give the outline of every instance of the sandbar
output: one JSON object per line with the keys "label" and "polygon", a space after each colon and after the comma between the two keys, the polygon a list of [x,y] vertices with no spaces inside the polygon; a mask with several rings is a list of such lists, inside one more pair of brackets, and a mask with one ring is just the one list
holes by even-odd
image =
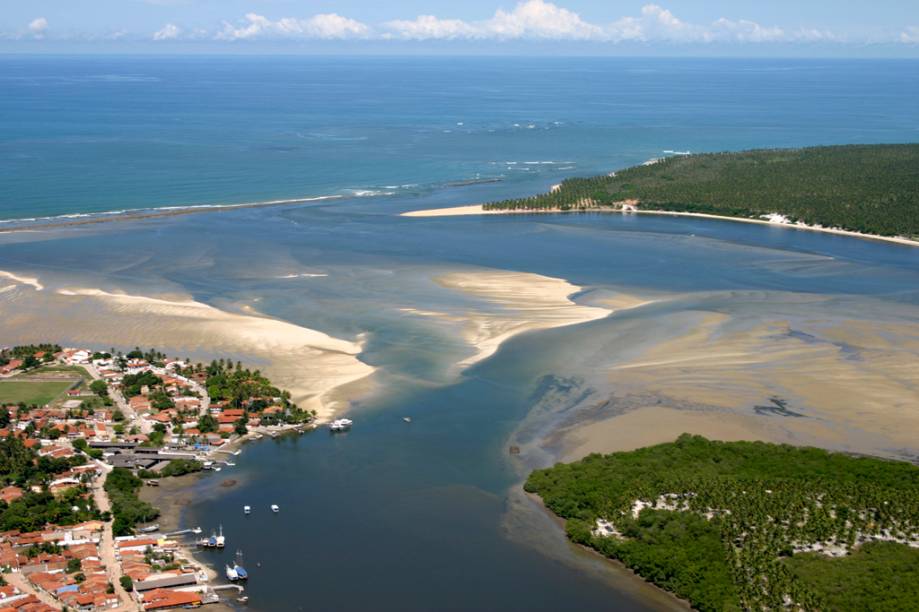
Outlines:
{"label": "sandbar", "polygon": [[768,220],[699,213],[658,210],[634,210],[624,211],[607,207],[586,208],[573,210],[548,209],[500,210],[486,210],[482,204],[437,209],[419,210],[404,212],[399,216],[410,217],[437,217],[479,215],[547,214],[607,213],[689,217],[758,224],[789,229],[811,231],[892,243],[909,246],[919,246],[919,241],[900,236],[884,236],[848,230],[796,223],[785,223]]}

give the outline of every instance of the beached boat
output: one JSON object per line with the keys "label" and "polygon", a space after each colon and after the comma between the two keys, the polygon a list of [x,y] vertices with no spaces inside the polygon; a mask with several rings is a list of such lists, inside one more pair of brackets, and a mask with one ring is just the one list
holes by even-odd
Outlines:
{"label": "beached boat", "polygon": [[251,514],[251,508],[249,505],[245,505],[244,508],[244,514],[248,515]]}
{"label": "beached boat", "polygon": [[272,504],[270,507],[273,513],[278,513],[279,511],[279,506],[275,504]]}
{"label": "beached boat", "polygon": [[159,530],[159,524],[155,524],[146,527],[140,528],[138,528],[138,532],[143,533],[151,533],[155,532]]}
{"label": "beached boat", "polygon": [[350,419],[343,418],[341,419],[337,419],[331,422],[329,426],[331,432],[341,432],[346,431],[350,429],[353,423]]}

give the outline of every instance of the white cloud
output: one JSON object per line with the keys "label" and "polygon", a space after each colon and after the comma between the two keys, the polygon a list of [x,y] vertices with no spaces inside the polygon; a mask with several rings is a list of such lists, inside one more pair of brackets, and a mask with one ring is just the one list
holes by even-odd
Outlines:
{"label": "white cloud", "polygon": [[226,22],[223,29],[215,37],[222,40],[241,40],[270,37],[329,39],[365,38],[371,30],[368,26],[358,21],[335,14],[319,14],[307,19],[285,18],[275,21],[254,13],[248,13],[243,23],[237,27]]}
{"label": "white cloud", "polygon": [[909,26],[900,34],[899,38],[900,42],[907,44],[919,44],[919,26]]}
{"label": "white cloud", "polygon": [[461,20],[455,19],[442,19],[429,15],[422,15],[413,20],[396,20],[385,23],[384,27],[392,32],[386,36],[412,40],[426,40],[435,39],[448,40],[460,38],[477,38],[479,34],[474,26]]}
{"label": "white cloud", "polygon": [[38,17],[30,22],[28,26],[29,32],[36,38],[42,38],[44,34],[48,27],[48,20],[44,17]]}
{"label": "white cloud", "polygon": [[471,22],[455,19],[442,19],[429,15],[422,15],[413,20],[394,20],[382,25],[389,31],[383,37],[417,40],[438,39],[520,39],[524,38],[582,40],[603,38],[603,28],[584,21],[577,13],[543,0],[526,0],[521,2],[510,12],[498,9],[492,18],[483,21]]}
{"label": "white cloud", "polygon": [[586,22],[576,13],[543,0],[527,0],[518,4],[512,12],[506,12],[499,9],[491,20],[485,22],[484,27],[487,32],[498,38],[522,38],[527,37],[553,39],[567,39],[571,40],[600,38],[604,32],[601,27]]}
{"label": "white cloud", "polygon": [[181,29],[173,23],[168,23],[152,35],[153,40],[158,41],[163,41],[176,39],[181,33]]}

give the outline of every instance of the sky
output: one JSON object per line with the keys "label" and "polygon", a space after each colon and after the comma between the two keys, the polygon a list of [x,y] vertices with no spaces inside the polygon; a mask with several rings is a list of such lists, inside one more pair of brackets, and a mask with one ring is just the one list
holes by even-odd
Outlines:
{"label": "sky", "polygon": [[900,57],[919,58],[919,0],[732,0],[553,0],[213,0],[0,0],[0,52],[171,53],[469,53],[672,55]]}

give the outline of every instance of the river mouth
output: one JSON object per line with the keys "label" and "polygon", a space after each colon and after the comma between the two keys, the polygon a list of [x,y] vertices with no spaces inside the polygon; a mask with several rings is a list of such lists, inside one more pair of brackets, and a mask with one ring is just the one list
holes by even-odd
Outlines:
{"label": "river mouth", "polygon": [[[287,609],[309,577],[311,608],[365,609],[396,601],[400,608],[657,609],[682,606],[626,573],[567,544],[560,527],[519,489],[529,471],[559,461],[668,440],[687,430],[716,437],[766,439],[902,458],[916,456],[914,412],[902,409],[917,397],[916,373],[908,367],[919,358],[919,299],[902,288],[919,285],[914,250],[817,235],[778,235],[769,228],[726,223],[608,216],[410,220],[397,215],[416,201],[371,206],[363,203],[223,212],[212,220],[200,215],[8,236],[0,240],[0,260],[20,281],[0,293],[3,337],[7,342],[53,340],[66,344],[131,348],[138,342],[194,358],[231,357],[305,384],[324,362],[321,355],[282,369],[292,337],[370,374],[332,390],[301,388],[306,400],[320,398],[355,421],[350,433],[332,435],[326,430],[246,444],[234,467],[192,480],[176,513],[184,527],[225,528],[229,553],[203,553],[202,560],[221,569],[227,555],[241,549],[253,571],[247,587],[250,609]],[[227,324],[211,346],[174,318],[189,311],[219,312]],[[491,291],[495,278],[541,293]],[[253,318],[266,320],[271,334],[249,333]],[[481,344],[496,339],[497,346],[480,360]],[[100,308],[100,296],[123,296]]]}

